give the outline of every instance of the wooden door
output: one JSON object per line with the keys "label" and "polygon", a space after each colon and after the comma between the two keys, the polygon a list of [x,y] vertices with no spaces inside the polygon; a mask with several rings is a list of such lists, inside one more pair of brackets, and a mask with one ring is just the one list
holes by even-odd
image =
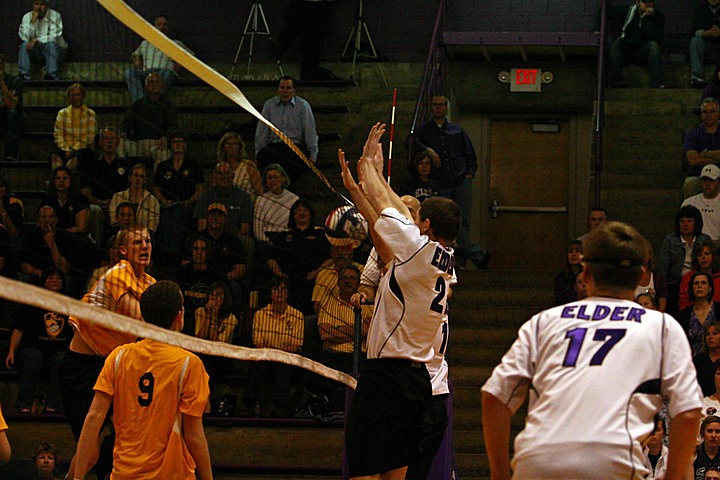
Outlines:
{"label": "wooden door", "polygon": [[569,171],[570,141],[569,123],[566,119],[558,122],[559,130],[555,132],[533,132],[533,121],[503,120],[490,120],[489,151],[489,197],[491,214],[488,220],[488,246],[492,253],[492,269],[505,269],[559,270],[563,262],[568,228]]}

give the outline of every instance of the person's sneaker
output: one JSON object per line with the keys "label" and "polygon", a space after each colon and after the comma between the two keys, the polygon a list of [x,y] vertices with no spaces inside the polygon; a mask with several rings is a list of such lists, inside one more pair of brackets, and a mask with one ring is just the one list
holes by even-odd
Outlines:
{"label": "person's sneaker", "polygon": [[48,81],[55,81],[59,79],[56,77],[54,77],[48,74],[46,74],[45,76],[44,74],[43,80]]}
{"label": "person's sneaker", "polygon": [[691,77],[690,82],[691,87],[696,88],[703,88],[707,85],[707,81],[700,77],[695,76]]}

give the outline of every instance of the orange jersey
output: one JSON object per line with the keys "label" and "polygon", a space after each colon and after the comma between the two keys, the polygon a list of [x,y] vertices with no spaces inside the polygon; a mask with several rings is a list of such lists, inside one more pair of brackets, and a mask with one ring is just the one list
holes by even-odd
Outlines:
{"label": "orange jersey", "polygon": [[8,430],[8,426],[3,416],[1,406],[0,409],[0,431],[3,431]]}
{"label": "orange jersey", "polygon": [[[140,278],[137,277],[130,263],[122,259],[118,264],[108,270],[82,299],[82,302],[99,306],[117,313],[125,313],[118,311],[120,299],[123,295],[128,294],[139,300],[145,289],[157,281],[147,273]],[[99,356],[107,356],[115,347],[136,341],[136,336],[129,334],[117,332],[104,328],[83,320],[75,316],[71,316],[69,320],[75,329],[76,333],[80,335],[85,343]]]}
{"label": "orange jersey", "polygon": [[201,361],[196,355],[181,348],[146,339],[139,342],[119,347],[112,352],[107,359],[94,388],[113,397],[113,421],[116,432],[111,480],[149,479],[166,480],[195,480],[195,463],[182,438],[182,414],[201,418],[209,396],[208,376]]}

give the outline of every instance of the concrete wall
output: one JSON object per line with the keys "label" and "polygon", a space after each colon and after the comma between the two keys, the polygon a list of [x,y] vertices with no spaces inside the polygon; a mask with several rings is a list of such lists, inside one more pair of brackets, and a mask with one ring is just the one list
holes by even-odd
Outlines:
{"label": "concrete wall", "polygon": [[[591,30],[600,0],[451,0],[446,28],[450,30],[471,31],[510,31],[571,32]],[[148,19],[162,12],[170,17],[172,31],[204,59],[210,61],[232,61],[250,8],[250,0],[230,2],[217,0],[153,0],[129,0],[126,2]],[[365,18],[376,47],[392,61],[424,61],[439,0],[364,0]],[[62,13],[65,23],[66,36],[71,46],[70,61],[124,60],[139,42],[138,37],[120,25],[93,0],[51,0],[50,5]],[[676,53],[685,53],[694,0],[682,0],[675,2],[659,2],[658,8],[666,13],[667,50]],[[16,58],[18,45],[17,28],[22,15],[31,8],[31,0],[4,0],[0,17],[0,51],[9,55],[12,61]],[[327,40],[326,61],[333,61],[337,59],[354,24],[356,1],[345,0],[336,2],[334,25]],[[280,32],[289,0],[261,2],[272,33]],[[261,38],[255,52],[258,61],[268,60],[266,42]],[[286,61],[297,61],[299,50],[296,46],[286,57]]]}

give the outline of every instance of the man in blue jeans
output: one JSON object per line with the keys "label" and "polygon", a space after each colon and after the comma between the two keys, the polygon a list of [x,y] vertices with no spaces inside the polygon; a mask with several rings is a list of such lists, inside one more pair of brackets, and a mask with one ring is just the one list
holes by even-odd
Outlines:
{"label": "man in blue jeans", "polygon": [[472,215],[472,182],[478,167],[476,154],[469,136],[460,126],[447,120],[448,106],[447,98],[442,95],[434,95],[431,100],[432,119],[420,126],[415,133],[416,150],[426,150],[435,165],[430,176],[440,183],[439,195],[455,201],[459,207],[462,215],[462,224],[457,236],[456,258],[461,268],[469,259],[479,269],[486,269],[490,258],[490,252],[483,249],[470,240],[470,219]]}
{"label": "man in blue jeans", "polygon": [[46,71],[45,80],[58,80],[58,66],[65,58],[68,46],[63,37],[63,25],[61,15],[57,11],[48,8],[48,0],[33,0],[33,10],[23,16],[18,33],[22,41],[19,49],[18,64],[18,71],[23,80],[29,80],[31,63],[46,64]]}

